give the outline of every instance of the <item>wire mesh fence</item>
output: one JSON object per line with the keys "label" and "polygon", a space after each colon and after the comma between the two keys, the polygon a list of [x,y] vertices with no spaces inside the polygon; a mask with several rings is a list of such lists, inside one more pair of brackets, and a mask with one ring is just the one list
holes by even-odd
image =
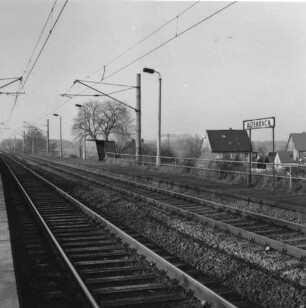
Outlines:
{"label": "wire mesh fence", "polygon": [[[253,161],[252,162],[240,160],[207,159],[186,158],[176,157],[170,157],[160,156],[160,167],[166,167],[176,173],[191,173],[194,175],[208,177],[212,176],[221,179],[239,177],[240,182],[247,183],[251,177],[252,181],[256,182],[256,178],[264,178],[269,181],[284,181],[286,182],[282,185],[287,187],[287,189],[292,190],[293,186],[297,186],[306,182],[306,164],[301,163],[287,164],[277,164]],[[128,162],[132,164],[156,166],[156,156],[144,155],[138,155],[111,153],[107,152],[106,155],[107,158]]]}

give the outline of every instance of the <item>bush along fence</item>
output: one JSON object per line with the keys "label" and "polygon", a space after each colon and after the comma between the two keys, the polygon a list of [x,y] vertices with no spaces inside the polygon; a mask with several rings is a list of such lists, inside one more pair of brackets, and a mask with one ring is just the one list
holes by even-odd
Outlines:
{"label": "bush along fence", "polygon": [[[298,192],[302,191],[306,191],[306,164],[276,164],[260,162],[251,162],[251,169],[248,161],[212,159],[181,158],[177,157],[166,157],[162,156],[160,166],[174,173],[188,173],[197,176],[208,178],[213,178],[230,182],[244,184],[248,184],[250,172],[252,177],[251,181],[254,186],[261,186],[271,188],[275,187],[279,189]],[[137,156],[129,154],[121,154],[107,152],[106,158],[128,163],[142,165],[155,166],[156,162],[156,156],[144,155]]]}

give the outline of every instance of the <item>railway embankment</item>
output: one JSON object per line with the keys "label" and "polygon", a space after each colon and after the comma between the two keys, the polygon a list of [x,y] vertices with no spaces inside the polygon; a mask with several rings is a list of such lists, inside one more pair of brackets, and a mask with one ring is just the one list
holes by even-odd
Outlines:
{"label": "railway embankment", "polygon": [[106,190],[94,185],[81,182],[72,177],[55,175],[47,171],[48,177],[52,176],[57,183],[88,204],[95,207],[97,211],[110,213],[145,236],[186,261],[205,274],[220,280],[227,286],[236,290],[239,294],[248,298],[264,307],[296,307],[305,302],[306,294],[305,263],[298,260],[272,251],[267,253],[261,246],[228,234],[197,222],[161,210],[142,202],[118,196],[115,199],[113,193],[108,194]]}
{"label": "railway embankment", "polygon": [[147,169],[142,166],[125,166],[97,161],[85,161],[78,159],[66,158],[68,159],[48,158],[48,160],[104,174],[104,173],[132,180],[141,183],[188,194],[195,197],[209,199],[213,201],[222,201],[222,203],[275,217],[284,219],[302,224],[306,223],[306,194],[295,194],[288,192],[278,190],[274,191],[249,187],[245,184],[235,184],[230,182],[214,181],[197,177],[192,175],[169,173],[168,169],[164,170],[157,170],[154,168]]}

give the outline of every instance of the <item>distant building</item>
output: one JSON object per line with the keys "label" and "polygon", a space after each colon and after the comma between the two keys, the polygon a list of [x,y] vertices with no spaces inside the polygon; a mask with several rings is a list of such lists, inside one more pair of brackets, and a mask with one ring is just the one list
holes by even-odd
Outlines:
{"label": "distant building", "polygon": [[[250,140],[248,135],[245,130],[236,130],[230,129],[228,130],[206,130],[206,134],[204,137],[202,148],[202,153],[200,159],[237,159],[244,160],[248,159],[249,154]],[[254,155],[253,150],[251,145],[251,151]]]}
{"label": "distant building", "polygon": [[293,160],[295,160],[297,162],[303,162],[305,161],[306,153],[306,133],[304,132],[302,133],[292,133],[290,134],[286,149],[286,151],[292,151],[293,153]]}
{"label": "distant building", "polygon": [[276,154],[274,162],[275,166],[275,169],[279,170],[282,169],[284,164],[287,165],[296,165],[296,161],[294,159],[294,155],[293,151],[278,151]]}

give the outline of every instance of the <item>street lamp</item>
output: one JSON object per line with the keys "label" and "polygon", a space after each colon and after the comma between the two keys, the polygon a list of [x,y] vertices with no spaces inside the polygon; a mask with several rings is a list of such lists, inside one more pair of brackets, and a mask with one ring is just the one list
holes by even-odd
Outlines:
{"label": "street lamp", "polygon": [[60,119],[60,157],[61,159],[63,155],[62,142],[62,119],[60,115],[58,114],[53,114],[53,116],[61,118]]}
{"label": "street lamp", "polygon": [[[84,109],[84,139],[83,154],[83,160],[86,160],[86,124],[85,126],[86,122],[86,111],[84,107],[83,111]],[[80,104],[75,104],[76,107],[81,108],[84,106]]]}
{"label": "street lamp", "polygon": [[35,131],[39,130],[36,128],[32,128],[31,131],[31,150],[32,156],[35,152],[35,138],[34,131]]}
{"label": "street lamp", "polygon": [[157,73],[159,76],[159,96],[158,115],[158,134],[157,145],[157,149],[156,166],[159,167],[160,165],[160,160],[161,134],[161,85],[162,81],[161,74],[157,71],[153,69],[149,68],[143,68],[143,72],[151,74]]}
{"label": "street lamp", "polygon": [[[24,123],[30,127],[34,127],[40,130],[41,131],[45,132],[47,136],[47,143],[46,145],[47,149],[46,149],[48,154],[49,152],[49,142],[50,144],[49,135],[49,119],[47,119],[47,124],[45,125],[46,124],[35,123],[31,123],[24,121],[22,122]],[[46,126],[47,130],[44,130],[38,127],[37,125],[42,126]]]}

